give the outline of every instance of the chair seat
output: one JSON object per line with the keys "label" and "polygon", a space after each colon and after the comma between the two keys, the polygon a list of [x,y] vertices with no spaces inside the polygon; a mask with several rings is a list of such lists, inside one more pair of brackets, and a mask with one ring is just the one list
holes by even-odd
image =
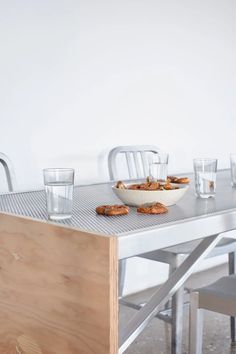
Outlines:
{"label": "chair seat", "polygon": [[[228,238],[223,238],[218,244],[212,251],[208,257],[212,257],[236,251],[236,240]],[[194,248],[198,246],[198,244],[203,240],[198,240],[192,241],[182,244],[181,244],[167,248],[164,249],[164,251],[173,253],[177,255],[178,254],[187,254],[191,253]]]}
{"label": "chair seat", "polygon": [[220,313],[227,315],[236,316],[236,275],[232,275],[223,277],[218,280],[212,284],[199,289],[193,290],[199,293],[199,308],[201,308]]}

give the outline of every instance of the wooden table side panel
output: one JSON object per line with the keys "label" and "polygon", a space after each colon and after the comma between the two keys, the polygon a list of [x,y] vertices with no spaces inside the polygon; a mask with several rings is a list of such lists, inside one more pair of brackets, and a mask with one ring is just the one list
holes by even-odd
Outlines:
{"label": "wooden table side panel", "polygon": [[118,299],[117,288],[118,278],[117,241],[115,237],[101,236],[30,219],[8,215],[0,214],[0,353],[11,354],[118,354]]}

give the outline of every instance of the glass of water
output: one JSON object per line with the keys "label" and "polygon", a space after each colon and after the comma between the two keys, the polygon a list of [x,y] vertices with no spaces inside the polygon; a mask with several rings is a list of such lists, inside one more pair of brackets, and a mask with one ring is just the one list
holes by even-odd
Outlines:
{"label": "glass of water", "polygon": [[43,170],[44,176],[44,181],[46,196],[47,211],[49,219],[54,220],[60,220],[70,218],[72,213],[73,196],[74,176],[74,169],[68,168],[48,168]]}
{"label": "glass of water", "polygon": [[149,173],[150,177],[157,181],[164,182],[167,180],[168,166],[168,161],[169,155],[165,153],[158,153],[156,157],[156,161],[149,164]]}
{"label": "glass of water", "polygon": [[200,159],[195,159],[193,160],[195,176],[195,191],[197,196],[203,198],[215,197],[216,185],[216,181],[217,163],[217,159],[199,158]]}
{"label": "glass of water", "polygon": [[230,159],[231,175],[231,183],[233,187],[236,187],[236,153],[231,153],[230,155]]}

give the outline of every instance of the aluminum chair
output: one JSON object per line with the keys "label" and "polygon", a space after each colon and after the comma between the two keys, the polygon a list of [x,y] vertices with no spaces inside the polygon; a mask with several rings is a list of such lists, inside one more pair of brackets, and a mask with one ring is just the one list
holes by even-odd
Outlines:
{"label": "aluminum chair", "polygon": [[8,189],[8,191],[12,191],[15,190],[16,186],[16,183],[14,169],[12,164],[9,158],[4,154],[0,152],[0,163],[3,166],[6,178]]}
{"label": "aluminum chair", "polygon": [[203,322],[203,309],[207,310],[220,313],[222,314],[236,317],[236,275],[232,275],[230,276],[226,276],[211,284],[200,289],[195,290],[190,293],[190,315],[189,350],[189,354],[202,354],[202,344]]}
{"label": "aluminum chair", "polygon": [[[161,150],[155,146],[143,145],[145,146],[118,146],[111,150],[108,157],[108,165],[110,180],[116,180],[119,178],[118,171],[118,157],[121,153],[125,156],[126,166],[128,173],[130,179],[143,178],[147,177],[149,174],[149,164],[152,160],[152,155],[158,154]],[[171,312],[171,317],[166,314],[158,316],[156,316],[171,324],[171,354],[180,354],[182,350],[183,308],[183,304],[184,288],[182,288],[172,297]],[[160,250],[139,255],[140,257],[155,261],[164,263],[169,265],[169,275],[173,273],[183,260],[202,240],[197,240],[183,244]],[[224,238],[212,252],[208,257],[213,257],[225,254],[229,254],[229,274],[235,274],[235,263],[236,241]],[[119,262],[119,296],[122,300],[125,279],[126,265],[126,259]],[[231,321],[231,331],[232,341],[236,341],[236,325],[235,320],[232,316]],[[120,302],[134,308],[138,308],[138,306],[130,304],[124,301]]]}

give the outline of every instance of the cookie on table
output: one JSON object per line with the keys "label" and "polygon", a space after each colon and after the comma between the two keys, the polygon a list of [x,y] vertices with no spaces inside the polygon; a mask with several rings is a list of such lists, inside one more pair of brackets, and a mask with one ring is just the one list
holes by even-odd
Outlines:
{"label": "cookie on table", "polygon": [[127,215],[129,212],[129,207],[125,205],[101,205],[103,206],[98,206],[96,209],[96,213],[100,215],[111,216]]}
{"label": "cookie on table", "polygon": [[156,204],[148,205],[144,205],[137,208],[137,212],[139,213],[148,214],[162,214],[168,212],[168,208],[162,204],[160,203],[154,203]]}

